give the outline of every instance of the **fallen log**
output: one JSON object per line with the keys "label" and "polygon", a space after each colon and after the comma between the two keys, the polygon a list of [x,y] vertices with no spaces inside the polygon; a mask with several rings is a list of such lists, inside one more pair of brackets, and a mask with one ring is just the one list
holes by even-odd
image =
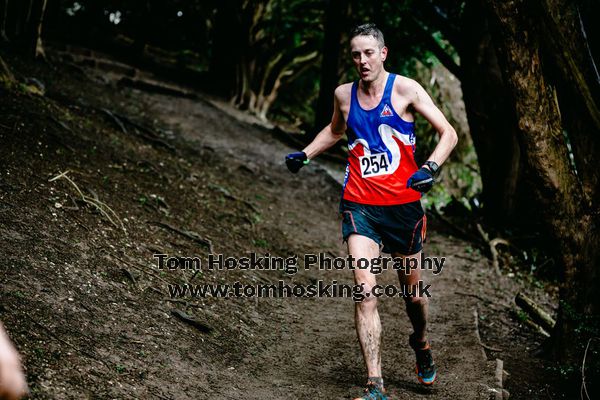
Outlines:
{"label": "fallen log", "polygon": [[528,314],[533,321],[539,325],[548,332],[551,332],[555,324],[555,320],[544,310],[531,299],[522,293],[518,293],[515,298],[515,302],[524,312]]}

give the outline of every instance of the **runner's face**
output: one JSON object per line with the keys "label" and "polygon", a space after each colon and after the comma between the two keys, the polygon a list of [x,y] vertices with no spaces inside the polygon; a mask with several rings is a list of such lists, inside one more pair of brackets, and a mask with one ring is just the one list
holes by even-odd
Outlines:
{"label": "runner's face", "polygon": [[383,70],[383,62],[385,61],[387,54],[387,47],[380,48],[377,40],[372,35],[366,36],[361,35],[353,38],[350,43],[351,47],[351,53],[354,64],[361,79],[365,82],[371,82],[375,81]]}

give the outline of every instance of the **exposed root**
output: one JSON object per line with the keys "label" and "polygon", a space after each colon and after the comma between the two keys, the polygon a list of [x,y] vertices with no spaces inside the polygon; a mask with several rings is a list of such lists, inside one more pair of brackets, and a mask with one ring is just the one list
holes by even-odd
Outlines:
{"label": "exposed root", "polygon": [[212,241],[208,239],[201,237],[197,232],[185,230],[180,229],[169,224],[157,221],[148,221],[148,223],[161,227],[164,229],[171,231],[185,237],[202,245],[207,247],[210,253],[213,253],[213,248]]}

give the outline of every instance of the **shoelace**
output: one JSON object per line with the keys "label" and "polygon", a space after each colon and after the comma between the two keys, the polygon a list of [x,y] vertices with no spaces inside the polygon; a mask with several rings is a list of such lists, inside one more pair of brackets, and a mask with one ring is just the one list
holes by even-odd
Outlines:
{"label": "shoelace", "polygon": [[374,384],[368,383],[366,388],[365,389],[365,394],[364,399],[375,400],[386,399],[385,395],[380,391],[379,387]]}

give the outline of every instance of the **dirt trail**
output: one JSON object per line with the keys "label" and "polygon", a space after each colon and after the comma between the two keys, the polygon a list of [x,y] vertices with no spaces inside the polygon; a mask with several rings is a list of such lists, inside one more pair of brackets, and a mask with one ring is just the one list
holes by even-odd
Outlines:
{"label": "dirt trail", "polygon": [[[0,251],[6,268],[0,276],[1,316],[24,357],[34,398],[289,399],[344,399],[357,394],[364,380],[364,370],[353,326],[353,302],[349,299],[169,299],[166,282],[189,282],[191,273],[157,271],[152,255],[156,252],[192,256],[206,256],[206,248],[178,234],[156,227],[157,220],[211,239],[215,252],[240,257],[252,251],[282,255],[328,252],[344,257],[338,214],[339,187],[316,161],[295,176],[286,171],[282,157],[290,150],[267,131],[238,120],[207,101],[114,87],[114,75],[59,66],[54,71],[10,61],[22,75],[39,77],[48,85],[45,99],[24,93],[0,97],[6,117],[1,126],[3,174],[0,202]],[[488,399],[493,393],[495,363],[487,358],[476,335],[474,308],[505,307],[511,293],[500,293],[507,280],[496,278],[486,260],[476,253],[463,258],[469,244],[442,234],[434,220],[429,227],[428,255],[448,257],[442,274],[428,277],[432,285],[430,334],[439,371],[439,382],[429,390],[418,385],[413,370],[414,356],[407,345],[409,324],[400,299],[383,298],[379,306],[384,329],[383,350],[384,376],[392,399],[436,398],[451,399]],[[279,279],[306,284],[317,279],[352,283],[350,272],[308,270],[289,277],[281,272],[203,271],[192,283],[273,282]],[[67,182],[48,183],[48,178],[67,169],[83,190],[90,190],[122,217],[129,234],[125,235],[79,201]],[[172,149],[134,134],[132,125],[124,132],[102,108],[152,127]],[[212,327],[212,333],[205,335],[171,316],[177,307]],[[381,283],[397,282],[390,270],[380,278]],[[490,300],[483,303],[466,294],[476,292]],[[111,78],[98,85],[93,76]]]}
{"label": "dirt trail", "polygon": [[[475,334],[474,303],[455,294],[460,286],[456,282],[464,279],[469,263],[452,256],[464,252],[465,244],[440,237],[433,230],[429,246],[437,249],[434,255],[447,258],[446,270],[438,276],[425,274],[434,291],[431,307],[431,336],[441,376],[440,384],[428,391],[417,384],[413,373],[414,355],[407,345],[408,334],[412,331],[404,310],[404,303],[397,299],[382,299],[381,312],[384,329],[384,373],[392,398],[426,398],[432,395],[444,398],[479,399],[490,397],[487,387],[493,387],[493,365],[489,364]],[[275,330],[270,338],[264,338],[270,345],[269,351],[252,360],[249,370],[237,369],[245,375],[256,376],[261,392],[283,398],[345,398],[355,395],[364,379],[363,363],[358,348],[353,322],[354,304],[347,300],[320,299],[312,301],[289,300],[292,320],[273,321],[275,326],[288,326],[285,331]],[[261,131],[241,125],[228,114],[218,113],[214,119],[205,118],[210,114],[209,106],[189,99],[169,99],[150,96],[147,111],[176,128],[190,141],[213,147],[218,151],[252,164],[260,162],[264,174],[283,173],[288,183],[277,189],[282,197],[290,202],[289,209],[294,211],[293,197],[287,194],[300,178],[310,191],[314,173],[324,173],[319,162],[311,164],[311,174],[301,173],[297,176],[289,175],[282,164],[283,155],[292,150]],[[335,255],[347,256],[346,248],[339,244],[341,237],[338,217],[334,209],[338,204],[334,201],[326,214],[317,216],[320,225],[309,227],[316,222],[301,216],[297,223],[311,229],[306,240],[318,241],[320,236],[324,238],[336,238]],[[324,273],[317,270],[309,274],[312,278],[350,283],[352,278],[349,271]],[[382,284],[398,284],[397,279],[391,270],[380,278]],[[208,136],[197,133],[200,126],[206,130],[222,134]],[[314,254],[324,250],[318,246],[311,246]],[[315,198],[316,202],[324,201],[326,208],[331,200]],[[291,229],[288,234],[295,237],[297,233]],[[240,383],[240,387],[248,387],[249,383]],[[237,388],[230,392],[233,399]],[[274,383],[279,387],[273,391]]]}

